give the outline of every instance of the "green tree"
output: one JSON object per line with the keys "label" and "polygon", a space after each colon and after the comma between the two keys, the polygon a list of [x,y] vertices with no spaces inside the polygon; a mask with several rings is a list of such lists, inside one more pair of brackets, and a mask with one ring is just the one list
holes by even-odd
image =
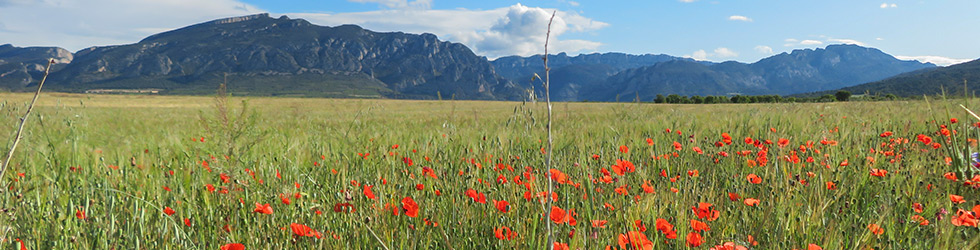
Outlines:
{"label": "green tree", "polygon": [[665,97],[661,94],[657,94],[655,100],[654,98],[654,103],[664,103],[665,101]]}
{"label": "green tree", "polygon": [[836,92],[834,96],[837,101],[848,101],[852,94],[848,91],[844,90],[840,90]]}

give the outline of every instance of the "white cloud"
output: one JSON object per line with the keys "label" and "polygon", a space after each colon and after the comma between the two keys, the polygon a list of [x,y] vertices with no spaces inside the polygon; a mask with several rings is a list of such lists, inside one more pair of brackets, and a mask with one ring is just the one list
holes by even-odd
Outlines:
{"label": "white cloud", "polygon": [[[542,53],[548,22],[553,10],[533,7],[517,4],[512,6],[489,10],[390,10],[348,13],[327,14],[319,13],[290,13],[289,16],[303,18],[316,24],[332,26],[343,24],[356,24],[375,31],[400,31],[410,33],[432,33],[438,35],[440,39],[463,43],[479,54],[494,58],[507,55],[521,55],[525,56]],[[567,33],[594,31],[606,27],[607,23],[596,21],[571,12],[558,11],[552,29],[549,53],[566,52],[588,52],[596,50],[602,43],[585,40],[564,40],[559,37]]]}
{"label": "white cloud", "polygon": [[823,42],[815,40],[804,40],[799,42],[800,45],[808,45],[806,46],[813,45],[819,45],[823,44]]}
{"label": "white cloud", "polygon": [[723,58],[728,58],[737,57],[738,53],[731,50],[727,48],[721,47],[714,50],[714,54],[716,57]]}
{"label": "white cloud", "polygon": [[735,15],[731,16],[727,19],[734,21],[739,21],[750,22],[754,21],[752,19],[745,16]]}
{"label": "white cloud", "polygon": [[898,7],[897,4],[893,3],[889,4],[890,3],[882,3],[879,7],[883,9],[890,8],[896,8]]}
{"label": "white cloud", "polygon": [[696,51],[689,55],[684,55],[683,57],[691,58],[696,60],[705,61],[709,59],[709,58],[722,59],[737,57],[738,53],[727,48],[719,47],[714,50],[713,53],[709,53],[704,50],[700,50]]}
{"label": "white cloud", "polygon": [[867,47],[867,44],[856,40],[850,39],[837,39],[831,38],[826,40],[831,43],[847,44],[851,44],[856,45],[863,46]]}
{"label": "white cloud", "polygon": [[417,0],[409,2],[408,0],[347,0],[351,2],[364,3],[376,3],[382,6],[393,9],[427,9],[431,8],[432,0]]}
{"label": "white cloud", "polygon": [[884,39],[879,37],[875,39],[878,41],[883,41]]}
{"label": "white cloud", "polygon": [[128,0],[47,0],[41,1],[19,0],[0,0],[0,22],[6,27],[0,31],[3,43],[11,43],[17,46],[60,46],[72,51],[92,46],[134,43],[156,32],[174,29],[196,23],[227,17],[259,13],[265,11],[236,0],[213,0],[209,1],[187,0],[136,1]]}
{"label": "white cloud", "polygon": [[799,40],[791,38],[786,39],[784,41],[788,43],[794,43],[799,42]]}
{"label": "white cloud", "polygon": [[950,66],[948,65],[958,64],[966,62],[971,61],[971,59],[959,59],[937,56],[894,56],[898,59],[903,60],[915,60],[921,62],[926,62],[935,64],[941,66]]}
{"label": "white cloud", "polygon": [[580,5],[580,3],[575,1],[569,1],[568,3],[572,6],[576,6],[576,7]]}
{"label": "white cloud", "polygon": [[707,52],[704,50],[699,50],[694,52],[693,51],[692,55],[684,55],[683,57],[691,58],[693,59],[702,61],[707,60],[707,56],[708,56]]}
{"label": "white cloud", "polygon": [[774,53],[773,49],[771,47],[762,45],[761,45],[754,47],[754,50],[762,54],[770,55]]}

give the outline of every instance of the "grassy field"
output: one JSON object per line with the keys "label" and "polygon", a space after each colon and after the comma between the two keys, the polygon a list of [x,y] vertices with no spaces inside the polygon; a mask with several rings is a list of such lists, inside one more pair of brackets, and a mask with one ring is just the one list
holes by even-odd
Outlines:
{"label": "grassy field", "polygon": [[[980,109],[980,100],[953,100],[795,104],[690,105],[558,103],[554,106],[554,194],[548,195],[544,158],[546,113],[544,103],[248,98],[246,112],[241,112],[241,99],[229,98],[222,113],[211,97],[45,94],[3,180],[0,204],[4,248],[15,248],[20,241],[30,249],[217,249],[235,242],[251,249],[543,249],[547,244],[545,223],[553,223],[556,241],[573,249],[688,249],[706,249],[726,243],[758,249],[977,249],[980,243],[975,213],[980,213],[979,171],[970,166],[969,152],[976,152],[977,122],[956,105]],[[5,153],[31,95],[0,93],[0,148]],[[542,201],[550,196],[556,207],[547,207]],[[543,217],[546,210],[568,215]]]}

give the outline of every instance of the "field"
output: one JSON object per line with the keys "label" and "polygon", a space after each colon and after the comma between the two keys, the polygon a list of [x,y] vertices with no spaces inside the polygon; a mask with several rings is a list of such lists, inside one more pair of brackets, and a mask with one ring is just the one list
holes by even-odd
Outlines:
{"label": "field", "polygon": [[[0,203],[4,248],[16,248],[20,241],[29,249],[216,249],[239,242],[247,249],[544,249],[548,241],[546,225],[551,224],[558,246],[574,249],[706,249],[725,243],[759,249],[976,249],[980,244],[976,213],[980,213],[980,175],[968,153],[976,152],[977,122],[957,105],[980,110],[980,99],[794,104],[663,105],[624,103],[555,103],[553,170],[546,168],[545,103],[264,98],[233,98],[107,95],[43,94],[3,182]],[[0,147],[5,153],[31,95],[0,93]],[[553,173],[554,194],[547,194],[548,173]]]}

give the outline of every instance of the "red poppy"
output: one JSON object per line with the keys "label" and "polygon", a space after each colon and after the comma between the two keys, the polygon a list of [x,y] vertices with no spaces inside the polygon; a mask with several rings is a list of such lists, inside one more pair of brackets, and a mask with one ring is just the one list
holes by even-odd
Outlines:
{"label": "red poppy", "polygon": [[377,198],[373,191],[370,189],[374,186],[372,185],[364,185],[363,188],[363,193],[367,198],[371,199],[375,199]]}
{"label": "red poppy", "polygon": [[550,214],[549,216],[552,221],[557,224],[561,224],[565,222],[566,218],[566,211],[554,205],[551,209]]}
{"label": "red poppy", "polygon": [[745,205],[752,206],[756,206],[758,203],[759,205],[760,200],[752,198],[747,198],[743,201]]}
{"label": "red poppy", "polygon": [[418,216],[419,211],[419,207],[417,203],[410,197],[405,197],[401,202],[402,204],[403,212],[408,216],[413,218]]}
{"label": "red poppy", "polygon": [[747,250],[748,248],[744,246],[739,245],[733,242],[726,242],[721,245],[713,246],[715,247],[710,248],[710,250]]}
{"label": "red poppy", "polygon": [[255,209],[252,211],[255,213],[269,214],[273,214],[273,209],[272,209],[270,204],[268,203],[264,204],[264,205],[260,203],[255,203]]}
{"label": "red poppy", "polygon": [[653,146],[654,144],[653,140],[650,138],[646,138],[646,141],[649,146]]}
{"label": "red poppy", "polygon": [[322,236],[320,233],[303,224],[292,223],[291,222],[290,227],[295,235],[301,237],[312,237],[321,238]]}
{"label": "red poppy", "polygon": [[639,232],[645,232],[647,229],[645,225],[642,220],[635,220],[634,223]]}
{"label": "red poppy", "polygon": [[420,191],[424,189],[424,185],[422,184],[417,184],[415,187],[415,189]]}
{"label": "red poppy", "polygon": [[86,217],[85,212],[81,210],[77,210],[75,216],[79,219],[80,219],[84,220]]}
{"label": "red poppy", "polygon": [[621,249],[637,249],[648,250],[653,249],[653,243],[648,239],[646,235],[641,232],[634,231],[630,231],[625,234],[619,234],[618,239],[618,243]]}
{"label": "red poppy", "polygon": [[618,159],[616,161],[616,165],[611,166],[611,167],[616,174],[621,176],[628,172],[629,173],[631,173],[635,171],[635,167],[633,163],[629,161]]}
{"label": "red poppy", "polygon": [[710,230],[710,228],[706,223],[696,220],[692,219],[691,218],[690,223],[692,230],[700,232],[706,231]]}
{"label": "red poppy", "polygon": [[869,224],[868,227],[869,231],[875,235],[879,235],[883,234],[884,231],[885,230],[876,224]]}
{"label": "red poppy", "polygon": [[762,179],[758,176],[755,174],[750,174],[747,177],[747,179],[750,183],[755,184],[760,184],[762,181]]}
{"label": "red poppy", "polygon": [[692,247],[697,247],[703,244],[704,242],[702,236],[698,233],[694,232],[690,232],[687,236],[686,240],[687,246]]}
{"label": "red poppy", "polygon": [[227,244],[220,247],[220,250],[244,250],[245,248],[243,244],[239,243],[229,243],[231,244]]}
{"label": "red poppy", "polygon": [[641,186],[641,187],[645,193],[654,193],[654,189],[653,187],[649,185],[649,180],[645,181],[644,182]]}
{"label": "red poppy", "polygon": [[629,148],[625,145],[621,145],[619,148],[619,151],[623,153],[627,153],[629,152]]}
{"label": "red poppy", "polygon": [[826,181],[826,188],[829,190],[836,190],[837,188],[836,184],[833,182],[828,181],[827,183]]}
{"label": "red poppy", "polygon": [[556,250],[568,250],[570,249],[567,243],[563,243],[555,242],[553,244],[553,249]]}
{"label": "red poppy", "polygon": [[504,226],[503,227],[497,228],[494,229],[494,233],[496,238],[502,240],[511,240],[515,237],[515,233],[508,227]]}
{"label": "red poppy", "polygon": [[965,201],[963,197],[962,196],[950,194],[949,197],[950,201],[956,204],[964,203]]}
{"label": "red poppy", "polygon": [[713,221],[717,219],[720,215],[719,211],[713,209],[713,204],[701,202],[697,207],[692,207],[692,209],[695,213],[700,219],[706,219],[709,221]]}
{"label": "red poppy", "polygon": [[915,215],[914,215],[910,218],[914,221],[917,221],[923,226],[929,225],[929,221],[922,216],[917,214]]}
{"label": "red poppy", "polygon": [[677,151],[681,151],[683,147],[682,146],[679,142],[674,141],[673,144],[674,149]]}
{"label": "red poppy", "polygon": [[494,200],[493,202],[496,209],[500,211],[501,212],[505,213],[509,211],[509,202],[501,200],[500,201]]}
{"label": "red poppy", "polygon": [[184,220],[183,220],[185,225],[189,227],[191,227],[192,226],[190,218],[184,218]]}
{"label": "red poppy", "polygon": [[894,134],[890,131],[886,131],[882,133],[878,136],[883,137],[888,137],[893,135]]}
{"label": "red poppy", "polygon": [[870,173],[870,175],[878,177],[885,177],[888,172],[887,170],[879,169],[872,169]]}
{"label": "red poppy", "polygon": [[958,180],[958,179],[955,173],[951,172],[944,173],[943,177],[949,180],[956,181]]}
{"label": "red poppy", "polygon": [[174,214],[175,212],[172,208],[168,207],[165,207],[164,209],[164,213],[168,215],[169,216]]}
{"label": "red poppy", "polygon": [[605,225],[609,222],[606,220],[592,220],[592,227],[597,228],[606,228],[606,226]]}
{"label": "red poppy", "polygon": [[485,204],[486,202],[486,198],[484,194],[476,191],[472,189],[468,189],[465,194],[469,197],[473,199],[473,201],[478,203]]}
{"label": "red poppy", "polygon": [[25,243],[20,239],[18,238],[19,239],[14,239],[18,242],[20,246],[20,250],[28,250],[28,248],[27,248]]}
{"label": "red poppy", "polygon": [[287,205],[291,204],[291,202],[289,198],[282,193],[281,192],[279,196],[280,198],[282,203]]}
{"label": "red poppy", "polygon": [[788,145],[789,144],[789,140],[784,138],[779,138],[777,144],[780,147],[784,147]]}
{"label": "red poppy", "polygon": [[808,250],[823,250],[822,247],[819,246],[815,244],[808,244],[807,249]]}
{"label": "red poppy", "polygon": [[[977,227],[978,219],[977,221],[977,216],[973,214],[973,212],[968,211],[961,209],[956,209],[956,215],[952,217],[953,226],[960,226]],[[973,208],[976,209],[976,207]]]}
{"label": "red poppy", "polygon": [[923,207],[921,203],[913,203],[912,206],[915,212],[918,213],[922,213],[923,211]]}

